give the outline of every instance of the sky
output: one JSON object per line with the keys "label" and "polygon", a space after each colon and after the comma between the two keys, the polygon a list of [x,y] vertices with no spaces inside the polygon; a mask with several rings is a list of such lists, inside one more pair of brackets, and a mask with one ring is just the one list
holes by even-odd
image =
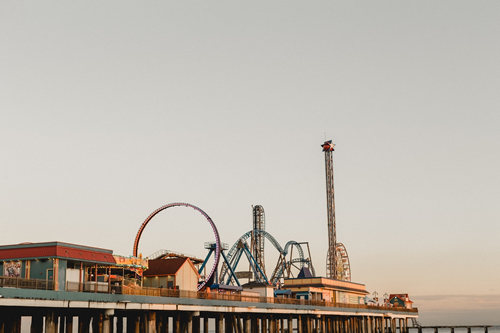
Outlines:
{"label": "sky", "polygon": [[[327,235],[324,159],[320,145],[326,138],[335,140],[335,179],[337,236],[349,253],[353,281],[365,283],[370,292],[409,293],[421,310],[423,322],[461,323],[478,320],[473,311],[482,313],[481,322],[499,324],[500,298],[499,150],[500,146],[500,2],[494,1],[202,1],[0,1],[0,224],[0,244],[56,240],[113,249],[116,254],[130,255],[137,228],[152,211],[166,203],[184,201],[199,206],[215,221],[223,242],[231,244],[252,227],[251,205],[262,204],[266,213],[266,228],[282,245],[291,240],[309,242],[313,262],[319,276],[325,274]],[[163,212],[148,226],[141,239],[140,252],[147,256],[161,248],[205,257],[204,242],[214,239],[208,225],[197,212],[180,208]],[[266,243],[266,269],[274,266],[278,253]]]}

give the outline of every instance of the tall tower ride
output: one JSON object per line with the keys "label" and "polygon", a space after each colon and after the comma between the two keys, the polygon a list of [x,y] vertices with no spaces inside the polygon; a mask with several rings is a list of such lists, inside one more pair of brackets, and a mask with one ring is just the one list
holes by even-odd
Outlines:
{"label": "tall tower ride", "polygon": [[251,239],[251,243],[252,253],[254,257],[261,269],[265,273],[264,243],[265,238],[263,233],[258,232],[260,231],[265,231],[265,216],[264,209],[261,205],[253,206],[253,230]]}
{"label": "tall tower ride", "polygon": [[335,211],[334,188],[334,178],[333,157],[333,153],[335,145],[334,145],[331,140],[323,142],[322,146],[325,157],[326,188],[327,200],[328,233],[328,249],[326,267],[326,277],[332,279],[337,279],[338,274],[336,246],[336,230]]}

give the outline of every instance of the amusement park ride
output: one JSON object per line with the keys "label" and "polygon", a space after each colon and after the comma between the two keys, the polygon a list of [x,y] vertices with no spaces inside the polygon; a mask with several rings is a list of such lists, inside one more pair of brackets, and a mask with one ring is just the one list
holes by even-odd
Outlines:
{"label": "amusement park ride", "polygon": [[[202,278],[198,285],[198,291],[208,287],[222,288],[226,287],[241,288],[240,279],[245,278],[253,282],[270,285],[279,286],[286,279],[294,278],[306,271],[309,276],[316,276],[312,261],[308,242],[289,241],[283,246],[269,233],[265,229],[265,215],[264,208],[260,205],[252,206],[253,220],[253,228],[238,238],[231,248],[221,242],[218,231],[213,221],[203,210],[189,203],[171,203],[158,208],[147,217],[140,227],[134,242],[133,255],[138,257],[138,248],[141,236],[148,223],[161,211],[174,207],[189,207],[203,215],[211,227],[215,238],[214,242],[204,243],[208,253],[204,260],[193,258],[198,267],[198,272]],[[344,244],[336,242],[336,230],[333,173],[333,153],[335,145],[330,141],[323,142],[322,147],[325,154],[326,183],[328,222],[328,248],[326,270],[328,278],[345,281],[351,281],[350,265],[348,256]],[[269,241],[272,246],[278,253],[278,260],[271,274],[266,274],[265,263],[265,240]],[[160,258],[177,257],[183,255],[164,250],[160,251],[149,257]],[[247,258],[249,270],[237,271],[243,255]],[[212,267],[207,270],[207,263],[212,260]],[[222,260],[222,268],[218,269]]]}

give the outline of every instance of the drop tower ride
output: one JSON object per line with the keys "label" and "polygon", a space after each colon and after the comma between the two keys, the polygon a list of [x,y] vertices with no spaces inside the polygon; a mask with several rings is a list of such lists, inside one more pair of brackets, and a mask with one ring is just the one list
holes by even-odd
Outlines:
{"label": "drop tower ride", "polygon": [[325,157],[325,165],[326,183],[327,205],[328,233],[328,250],[326,264],[326,277],[332,279],[337,279],[338,275],[337,273],[338,267],[337,268],[336,238],[335,204],[334,195],[334,178],[333,155],[335,144],[333,144],[331,140],[323,142],[322,146]]}

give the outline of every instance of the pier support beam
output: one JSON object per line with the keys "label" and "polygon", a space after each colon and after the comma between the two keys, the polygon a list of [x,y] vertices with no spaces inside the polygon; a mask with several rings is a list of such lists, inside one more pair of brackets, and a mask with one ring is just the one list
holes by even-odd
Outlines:
{"label": "pier support beam", "polygon": [[[57,330],[58,327],[57,322],[57,318],[54,312],[52,311],[48,313],[45,318],[45,332],[48,333],[58,333]],[[8,331],[10,332],[14,332],[12,329]]]}
{"label": "pier support beam", "polygon": [[224,329],[223,331],[224,325],[224,318],[222,314],[219,314],[216,319],[216,333],[224,333]]}
{"label": "pier support beam", "polygon": [[243,319],[244,320],[243,331],[246,333],[251,333],[251,319],[249,315],[245,315]]}
{"label": "pier support beam", "polygon": [[204,317],[203,320],[203,331],[204,333],[208,333],[209,331],[209,317]]}
{"label": "pier support beam", "polygon": [[152,311],[151,311],[149,313],[148,311],[147,318],[146,329],[145,333],[156,333],[156,323],[157,319],[156,316],[156,312]]}
{"label": "pier support beam", "polygon": [[185,321],[186,333],[193,333],[193,323],[194,313],[192,312],[188,312],[185,317]]}
{"label": "pier support beam", "polygon": [[[64,332],[67,333],[72,333],[73,331],[73,316],[71,315],[66,315],[64,318],[65,324],[65,328]],[[62,317],[61,318],[62,320]]]}
{"label": "pier support beam", "polygon": [[116,323],[116,332],[119,333],[124,333],[123,328],[123,316],[117,316]]}
{"label": "pier support beam", "polygon": [[181,318],[180,313],[177,312],[173,318],[173,332],[176,333],[181,333]]}
{"label": "pier support beam", "polygon": [[113,333],[114,323],[114,310],[107,310],[102,314],[100,315],[100,319],[102,322],[102,332],[105,333]]}
{"label": "pier support beam", "polygon": [[266,317],[264,315],[261,319],[262,333],[267,333],[268,329],[268,321]]}

